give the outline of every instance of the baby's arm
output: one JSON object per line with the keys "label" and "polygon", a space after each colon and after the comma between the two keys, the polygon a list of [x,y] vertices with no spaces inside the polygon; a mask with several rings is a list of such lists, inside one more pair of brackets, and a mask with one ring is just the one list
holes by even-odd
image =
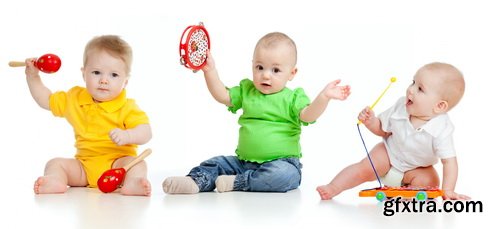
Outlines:
{"label": "baby's arm", "polygon": [[340,83],[340,79],[334,81],[329,83],[319,94],[311,104],[302,110],[300,115],[300,119],[305,122],[312,122],[317,120],[325,110],[328,104],[331,99],[344,100],[350,95],[350,85],[342,86],[336,86]]}
{"label": "baby's arm", "polygon": [[380,119],[378,118],[370,107],[366,107],[359,113],[358,120],[360,120],[366,127],[369,130],[374,134],[378,136],[384,137],[388,137],[391,133],[386,132],[382,129],[382,125]]}
{"label": "baby's arm", "polygon": [[465,200],[469,199],[471,198],[467,196],[462,194],[455,193],[455,187],[458,176],[458,164],[455,156],[452,158],[442,159],[443,169],[443,184],[442,189],[444,193],[443,195],[443,199],[460,200]]}
{"label": "baby's arm", "polygon": [[212,56],[208,49],[207,54],[206,65],[201,69],[204,73],[205,78],[207,86],[211,94],[215,100],[227,106],[232,106],[230,99],[229,93],[228,91],[220,79]]}
{"label": "baby's arm", "polygon": [[37,103],[41,107],[46,110],[50,110],[49,103],[50,96],[52,93],[43,83],[41,79],[39,74],[39,70],[34,66],[35,58],[29,58],[25,60],[26,66],[25,71],[27,82],[30,92],[33,98]]}
{"label": "baby's arm", "polygon": [[116,128],[111,131],[110,131],[109,135],[112,141],[116,144],[120,146],[122,145],[133,144],[141,145],[147,143],[152,137],[152,133],[151,128],[149,124],[140,124],[134,128],[123,130],[119,128]]}

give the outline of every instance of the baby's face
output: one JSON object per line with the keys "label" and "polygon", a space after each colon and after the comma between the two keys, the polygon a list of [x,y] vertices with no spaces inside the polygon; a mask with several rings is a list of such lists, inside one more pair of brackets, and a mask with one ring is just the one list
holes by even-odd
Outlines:
{"label": "baby's face", "polygon": [[125,87],[128,81],[128,76],[126,70],[126,65],[123,60],[112,56],[104,51],[93,51],[88,54],[87,64],[82,69],[83,76],[86,84],[87,89],[95,101],[102,102],[110,101],[116,98],[122,91]]}
{"label": "baby's face", "polygon": [[256,88],[263,94],[273,94],[278,92],[285,88],[287,81],[292,80],[296,73],[295,63],[292,55],[296,55],[289,46],[284,44],[269,48],[258,46],[255,51],[252,63],[253,65],[253,82]]}
{"label": "baby's face", "polygon": [[440,85],[442,80],[440,79],[439,72],[430,70],[422,70],[416,74],[412,83],[408,88],[406,92],[406,109],[409,115],[419,117],[425,120],[428,120],[435,116],[440,114],[436,112],[437,105],[442,101],[442,92],[441,88],[447,85]]}

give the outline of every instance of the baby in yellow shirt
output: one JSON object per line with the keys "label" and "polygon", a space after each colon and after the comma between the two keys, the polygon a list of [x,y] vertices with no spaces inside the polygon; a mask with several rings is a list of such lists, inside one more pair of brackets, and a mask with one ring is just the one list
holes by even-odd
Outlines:
{"label": "baby in yellow shirt", "polygon": [[[86,88],[75,86],[66,92],[61,91],[53,93],[43,84],[39,75],[39,71],[34,65],[35,58],[26,58],[26,70],[27,82],[32,96],[39,106],[52,112],[54,116],[63,117],[73,126],[76,141],[75,146],[77,150],[75,158],[55,158],[47,162],[44,174],[35,181],[34,190],[35,194],[58,193],[64,193],[69,187],[96,187],[98,179],[103,172],[112,168],[119,168],[124,166],[134,159],[138,144],[145,144],[151,139],[152,135],[148,117],[136,104],[134,100],[126,98],[125,88],[128,83],[132,59],[132,49],[126,42],[117,36],[110,35],[96,37],[90,41],[85,48],[83,68],[81,69]],[[141,162],[129,170],[120,191],[124,195],[134,195],[151,196],[151,186],[147,178],[147,168],[145,162]]]}

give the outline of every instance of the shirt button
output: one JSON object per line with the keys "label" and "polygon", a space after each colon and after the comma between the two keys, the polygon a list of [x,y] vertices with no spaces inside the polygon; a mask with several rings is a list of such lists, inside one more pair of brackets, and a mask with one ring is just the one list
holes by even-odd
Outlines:
{"label": "shirt button", "polygon": [[417,132],[421,132],[422,131],[422,127],[421,129],[420,127],[416,129]]}

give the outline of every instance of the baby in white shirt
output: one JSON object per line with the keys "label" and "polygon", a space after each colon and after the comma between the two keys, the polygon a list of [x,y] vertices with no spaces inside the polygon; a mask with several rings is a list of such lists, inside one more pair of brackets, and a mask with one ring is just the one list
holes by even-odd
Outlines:
{"label": "baby in white shirt", "polygon": [[[443,165],[443,178],[442,187],[444,199],[470,199],[467,195],[458,194],[454,191],[458,175],[458,168],[452,136],[454,128],[447,114],[460,100],[464,94],[465,84],[462,73],[452,65],[443,63],[430,63],[420,68],[416,73],[412,83],[406,91],[406,97],[401,98],[390,108],[376,117],[372,109],[368,106],[360,112],[358,119],[374,134],[383,137],[383,141],[375,146],[370,152],[370,156],[378,174],[380,174],[385,185],[390,186],[435,187],[439,187],[439,177],[433,166],[440,159]],[[368,159],[364,159],[345,168],[328,184],[316,188],[322,200],[330,199],[344,191],[365,182],[375,180],[376,176]]]}

